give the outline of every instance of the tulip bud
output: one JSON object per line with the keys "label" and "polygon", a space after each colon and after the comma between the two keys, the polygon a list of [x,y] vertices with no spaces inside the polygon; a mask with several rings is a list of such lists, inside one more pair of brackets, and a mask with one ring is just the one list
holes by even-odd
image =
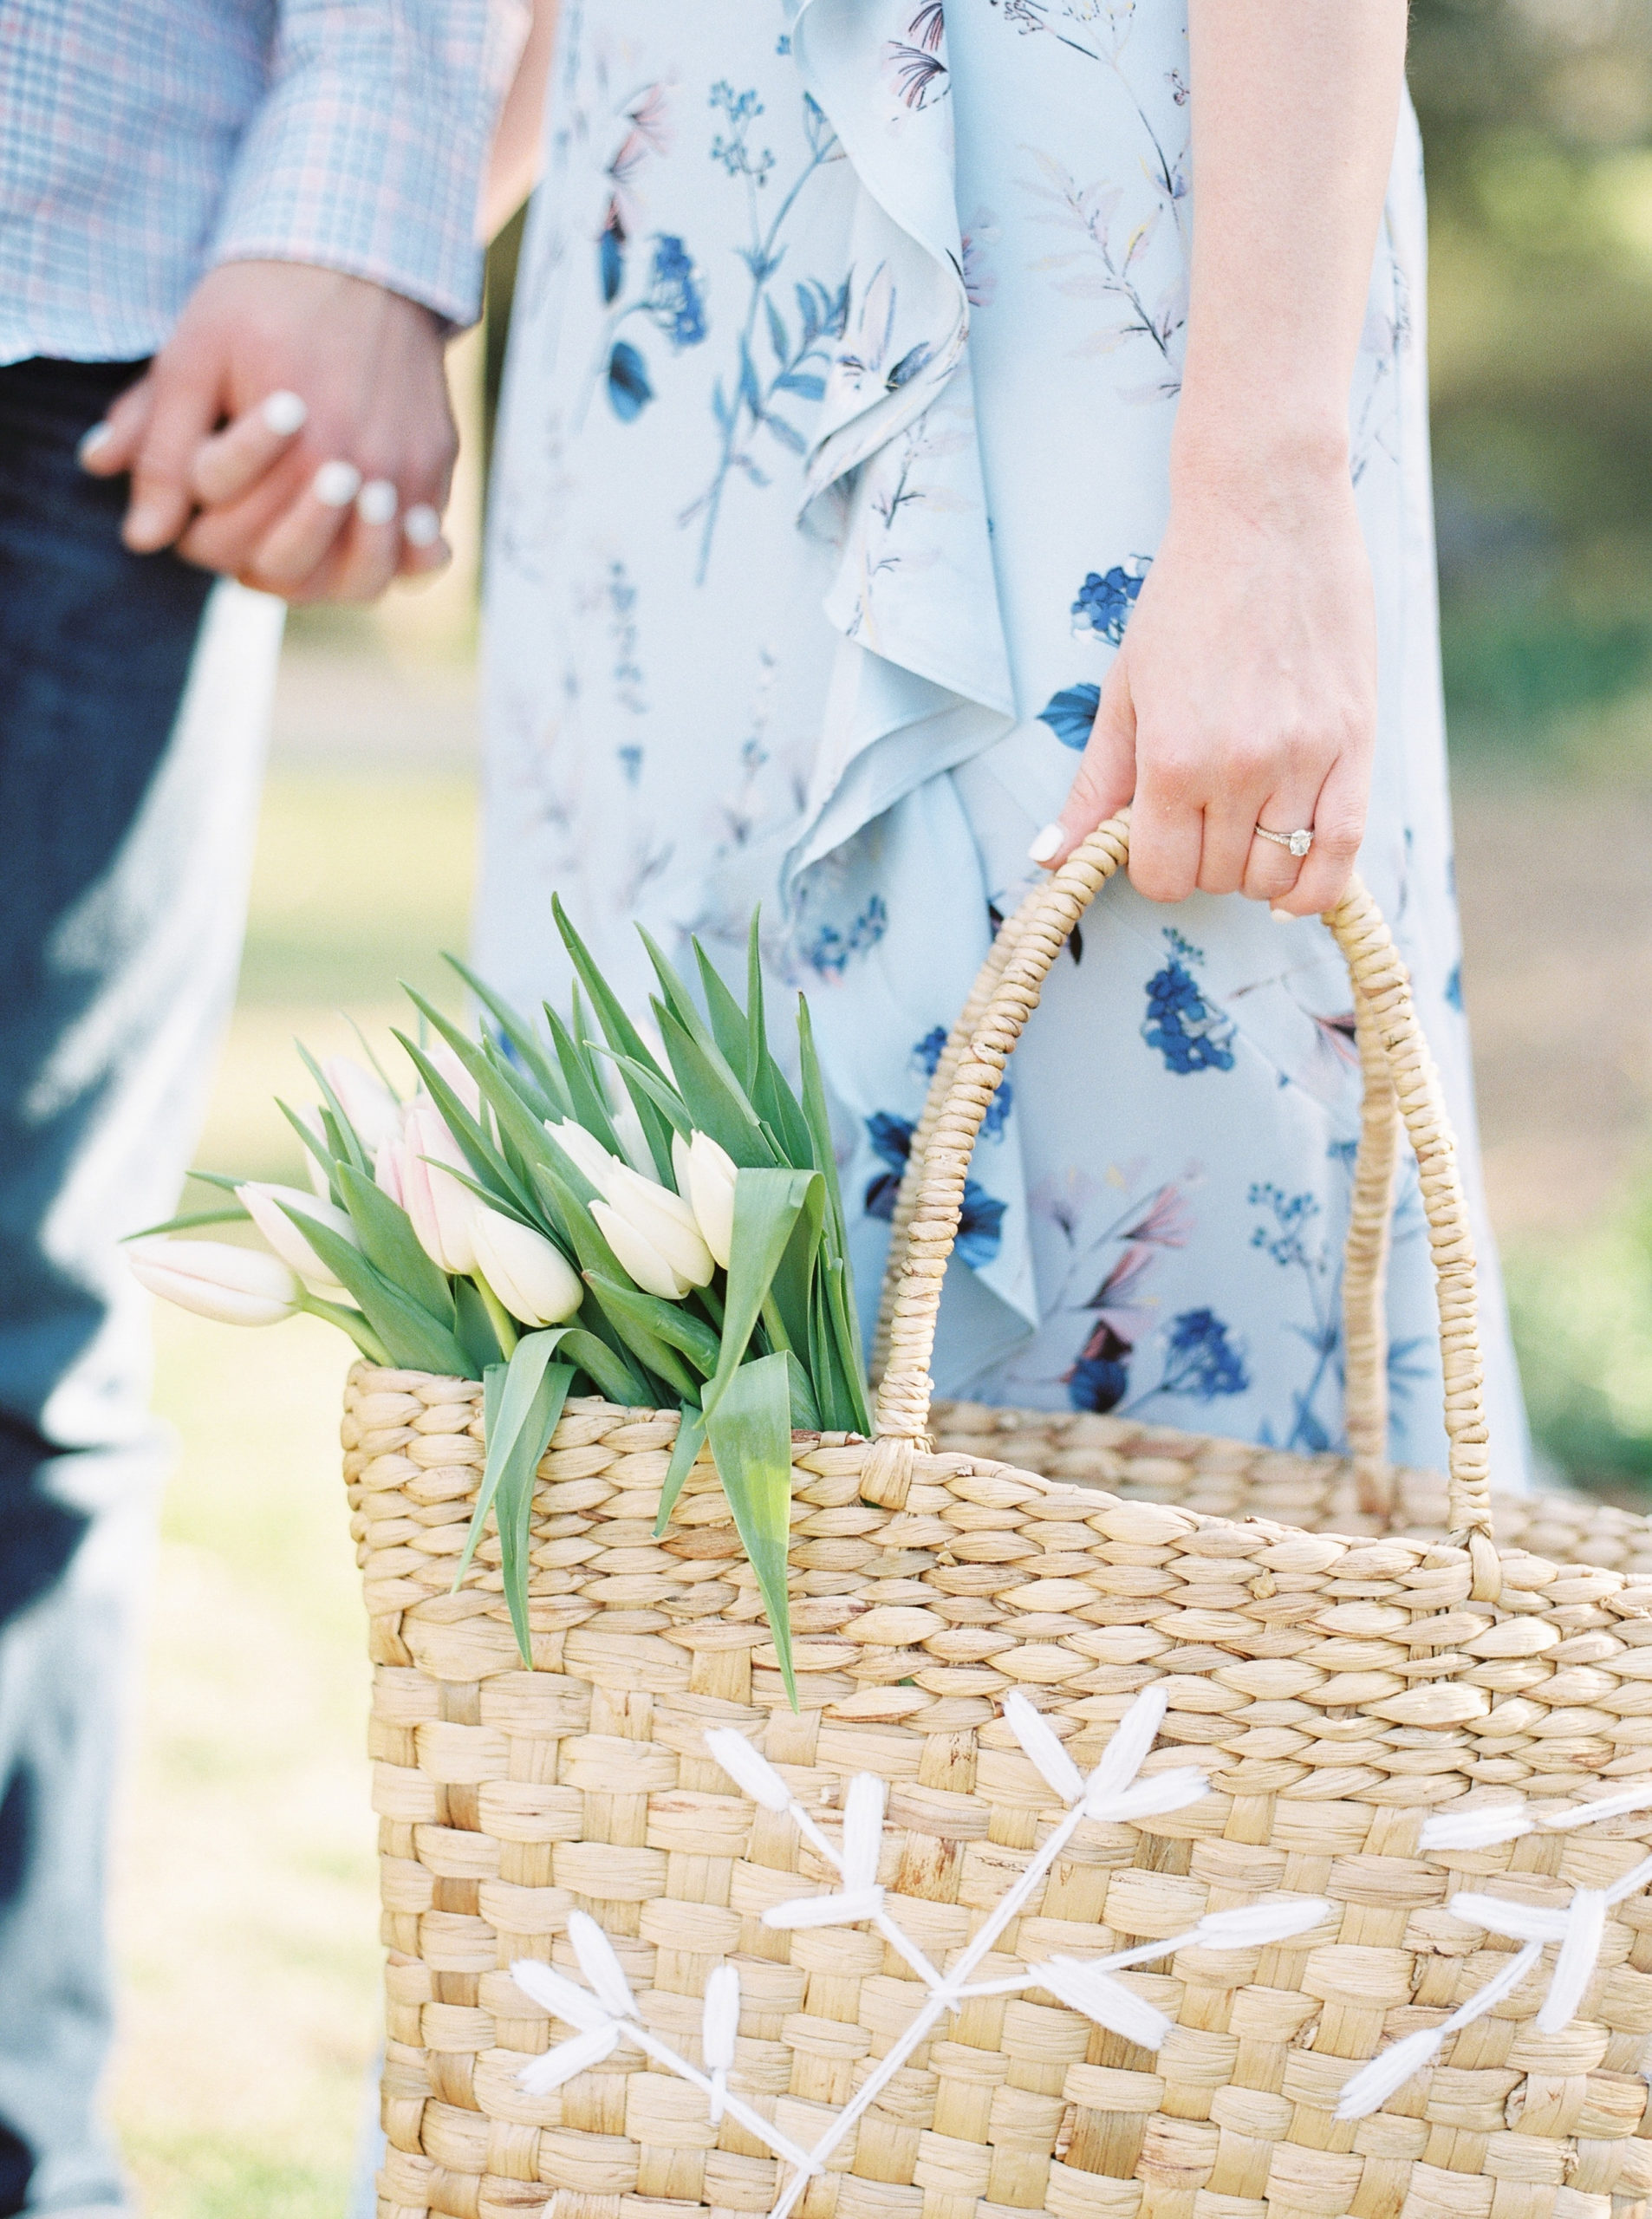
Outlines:
{"label": "tulip bud", "polygon": [[478,1270],[507,1311],[519,1321],[537,1328],[563,1322],[577,1310],[584,1294],[583,1285],[558,1248],[537,1231],[479,1204],[473,1214],[471,1228]]}
{"label": "tulip bud", "polygon": [[640,1286],[651,1292],[678,1299],[692,1287],[710,1284],[714,1263],[688,1204],[679,1195],[616,1162],[608,1179],[608,1204],[593,1203],[592,1212],[620,1261]]}
{"label": "tulip bud", "polygon": [[646,1176],[652,1176],[654,1162],[652,1151],[638,1111],[628,1094],[622,1094],[618,1104],[611,1110],[611,1121],[625,1161]]}
{"label": "tulip bud", "polygon": [[398,1164],[402,1189],[402,1204],[426,1253],[445,1272],[464,1275],[477,1268],[471,1227],[477,1204],[473,1193],[444,1167],[468,1173],[468,1162],[428,1096],[419,1096],[409,1104]]}
{"label": "tulip bud", "polygon": [[355,1247],[360,1245],[352,1220],[345,1212],[331,1203],[289,1186],[247,1181],[234,1190],[254,1225],[275,1253],[312,1289],[329,1295],[347,1292],[286,1212],[288,1207],[328,1228]]}
{"label": "tulip bud", "polygon": [[350,1057],[340,1056],[329,1059],[322,1065],[322,1073],[366,1151],[371,1156],[385,1142],[400,1136],[404,1105],[377,1077]]}
{"label": "tulip bud", "polygon": [[696,1129],[684,1155],[684,1163],[679,1169],[680,1188],[686,1193],[702,1237],[717,1264],[727,1269],[732,1247],[737,1167],[725,1150],[709,1135]]}
{"label": "tulip bud", "polygon": [[585,1127],[569,1118],[556,1123],[546,1121],[546,1130],[600,1194],[608,1196],[609,1179],[620,1162]]}
{"label": "tulip bud", "polygon": [[374,1181],[379,1189],[398,1206],[405,1208],[404,1190],[401,1167],[405,1149],[399,1141],[387,1141],[379,1149],[374,1160]]}
{"label": "tulip bud", "polygon": [[153,1235],[127,1243],[127,1255],[134,1275],[146,1288],[191,1311],[222,1322],[252,1326],[271,1324],[293,1315],[300,1305],[300,1287],[288,1266],[265,1251],[212,1241],[182,1240]]}
{"label": "tulip bud", "polygon": [[479,1086],[450,1044],[441,1042],[427,1051],[430,1063],[472,1116],[479,1120],[481,1100]]}

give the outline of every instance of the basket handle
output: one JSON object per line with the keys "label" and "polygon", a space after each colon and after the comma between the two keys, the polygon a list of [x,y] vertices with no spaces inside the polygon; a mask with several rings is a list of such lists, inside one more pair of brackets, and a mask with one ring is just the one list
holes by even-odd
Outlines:
{"label": "basket handle", "polygon": [[[1356,878],[1325,920],[1350,965],[1366,1087],[1344,1288],[1349,1428],[1363,1507],[1386,1507],[1386,1336],[1382,1303],[1399,1121],[1403,1121],[1415,1152],[1437,1284],[1445,1389],[1452,1537],[1460,1545],[1493,1531],[1474,1259],[1452,1135],[1435,1071],[1415,1012],[1408,975],[1375,901]],[[877,1396],[875,1436],[885,1449],[869,1472],[875,1491],[906,1492],[902,1467],[927,1433],[933,1385],[928,1375],[944,1273],[959,1223],[966,1176],[980,1124],[1048,973],[1081,915],[1128,856],[1128,811],[1098,829],[1003,927],[944,1051],[897,1204],[877,1346],[886,1358]]]}

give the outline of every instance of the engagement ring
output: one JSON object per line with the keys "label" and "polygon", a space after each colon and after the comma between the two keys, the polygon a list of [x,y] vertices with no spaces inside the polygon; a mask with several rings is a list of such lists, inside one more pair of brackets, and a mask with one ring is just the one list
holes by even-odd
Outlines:
{"label": "engagement ring", "polygon": [[1270,830],[1259,824],[1255,828],[1256,836],[1287,849],[1292,856],[1298,858],[1305,856],[1313,844],[1314,834],[1311,829],[1300,829],[1288,833]]}

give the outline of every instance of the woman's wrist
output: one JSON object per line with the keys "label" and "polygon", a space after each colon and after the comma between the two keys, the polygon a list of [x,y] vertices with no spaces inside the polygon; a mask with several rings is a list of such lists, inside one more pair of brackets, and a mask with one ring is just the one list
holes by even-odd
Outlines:
{"label": "woman's wrist", "polygon": [[1340,409],[1314,397],[1285,393],[1240,403],[1229,393],[1206,405],[1194,395],[1183,395],[1170,449],[1170,478],[1174,502],[1205,498],[1234,500],[1250,508],[1291,508],[1298,498],[1317,499],[1329,491],[1345,492],[1349,485],[1350,446],[1345,400]]}

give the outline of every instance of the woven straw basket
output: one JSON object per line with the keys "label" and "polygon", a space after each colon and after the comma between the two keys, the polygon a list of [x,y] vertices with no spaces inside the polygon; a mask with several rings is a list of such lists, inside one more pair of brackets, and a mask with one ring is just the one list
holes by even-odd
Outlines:
{"label": "woven straw basket", "polygon": [[[347,1389],[346,1470],[377,1663],[372,1726],[388,1963],[381,2218],[683,2219],[797,2211],[805,2219],[1613,2219],[1652,2186],[1645,2061],[1651,2032],[1652,1534],[1644,1519],[1565,1500],[1499,1502],[1493,1546],[1468,1249],[1448,1134],[1400,963],[1368,896],[1356,888],[1330,920],[1354,976],[1368,1093],[1346,1284],[1351,1459],[1301,1458],[1109,1419],[950,1406],[930,1413],[925,1367],[972,1136],[1062,940],[1126,850],[1119,822],[1102,829],[1005,928],[943,1060],[898,1214],[876,1441],[796,1436],[792,1611],[801,1709],[787,1707],[754,1585],[711,1466],[693,1472],[667,1539],[652,1533],[676,1415],[575,1401],[539,1468],[532,1524],[532,1672],[517,1656],[491,1537],[460,1592],[448,1592],[483,1461],[478,1386],[357,1365]],[[1441,1282],[1452,1478],[1384,1472],[1381,1279],[1399,1120],[1416,1148]]]}

